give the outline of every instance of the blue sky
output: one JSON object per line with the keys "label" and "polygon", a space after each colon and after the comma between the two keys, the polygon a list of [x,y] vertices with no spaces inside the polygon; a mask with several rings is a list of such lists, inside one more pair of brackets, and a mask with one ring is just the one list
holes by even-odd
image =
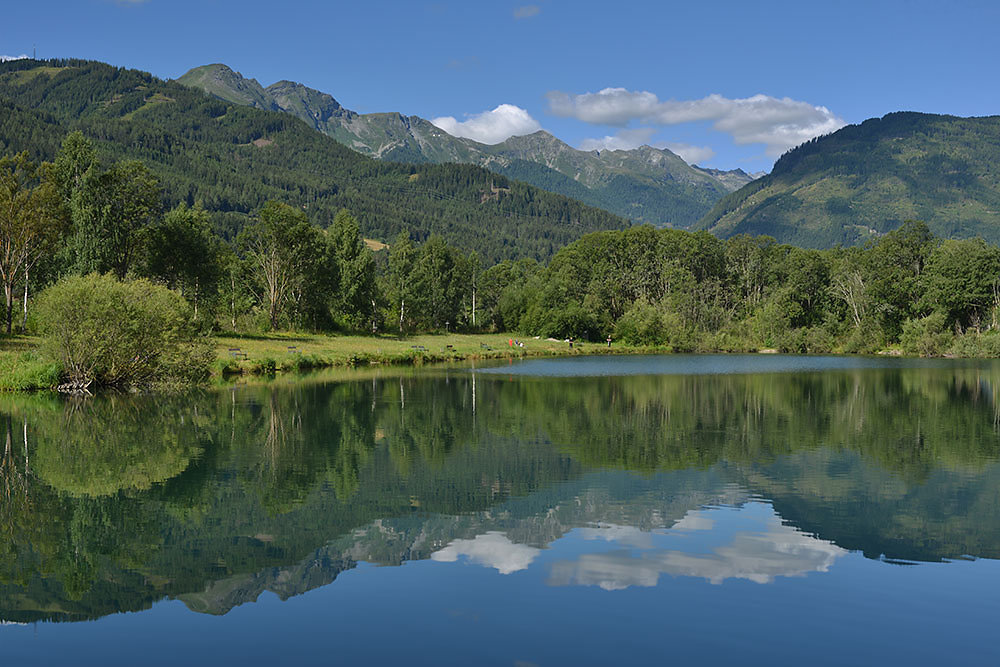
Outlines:
{"label": "blue sky", "polygon": [[330,93],[347,107],[360,112],[397,111],[436,120],[444,129],[490,142],[543,127],[576,148],[629,147],[642,143],[672,147],[692,162],[720,168],[769,169],[778,154],[801,139],[900,109],[967,116],[1000,114],[1000,86],[996,85],[1000,60],[1000,2],[867,1],[648,2],[569,0],[364,2],[184,0],[52,0],[42,3],[9,3],[0,26],[0,55],[31,54],[35,45],[39,57],[81,57],[142,69],[171,79],[198,65],[220,61],[265,85],[287,78]]}

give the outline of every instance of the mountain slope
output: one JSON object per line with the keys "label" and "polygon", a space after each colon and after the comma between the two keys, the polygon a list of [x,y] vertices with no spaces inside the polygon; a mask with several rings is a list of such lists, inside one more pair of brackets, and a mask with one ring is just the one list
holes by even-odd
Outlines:
{"label": "mountain slope", "polygon": [[416,163],[439,163],[452,162],[476,164],[553,192],[570,196],[637,221],[685,227],[699,219],[721,197],[753,179],[742,171],[722,172],[691,167],[672,151],[645,146],[629,151],[578,151],[544,131],[488,145],[450,135],[423,118],[395,113],[359,114],[343,108],[332,96],[296,83],[281,81],[263,89],[255,79],[247,79],[221,63],[194,68],[178,79],[179,83],[196,87],[230,102],[290,113],[349,147],[376,158]]}
{"label": "mountain slope", "polygon": [[995,243],[1000,241],[1000,116],[968,118],[907,112],[900,112],[852,125],[804,144],[780,157],[770,174],[723,198],[696,226],[723,237],[741,233],[772,235],[782,242],[811,247],[857,244],[893,229],[908,219],[923,219],[938,236],[956,238],[980,236]]}
{"label": "mountain slope", "polygon": [[[192,88],[140,72],[89,61],[16,61],[0,63],[0,146],[6,154],[27,149],[36,158],[52,159],[64,135],[77,129],[92,139],[104,160],[142,159],[161,181],[167,205],[200,203],[208,209],[222,232],[232,235],[266,200],[277,199],[304,207],[317,224],[327,225],[338,210],[345,207],[358,217],[366,237],[390,241],[402,230],[419,240],[438,232],[458,247],[478,251],[487,262],[520,257],[547,258],[558,248],[590,231],[626,227],[627,221],[575,201],[519,183],[472,165],[397,164],[370,159],[319,133],[291,115],[218,100]],[[259,86],[247,85],[240,93],[247,99],[259,98]]]}

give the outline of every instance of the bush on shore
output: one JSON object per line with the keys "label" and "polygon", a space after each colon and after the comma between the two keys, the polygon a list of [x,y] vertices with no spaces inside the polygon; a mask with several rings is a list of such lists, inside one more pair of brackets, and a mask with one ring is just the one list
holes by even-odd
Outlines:
{"label": "bush on shore", "polygon": [[188,384],[205,380],[215,356],[210,344],[196,333],[187,303],[179,294],[147,280],[119,281],[110,275],[91,274],[84,276],[70,276],[51,286],[40,295],[37,308],[39,326],[43,337],[42,349],[49,357],[61,361],[67,381],[117,387],[144,387],[167,384]]}

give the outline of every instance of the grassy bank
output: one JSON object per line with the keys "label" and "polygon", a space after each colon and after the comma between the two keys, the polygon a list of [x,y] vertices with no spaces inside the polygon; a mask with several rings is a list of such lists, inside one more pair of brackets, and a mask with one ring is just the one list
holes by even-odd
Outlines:
{"label": "grassy bank", "polygon": [[58,363],[46,359],[38,352],[39,338],[30,336],[13,336],[0,338],[0,391],[34,391],[52,388],[59,383],[61,368]]}
{"label": "grassy bank", "polygon": [[522,345],[511,345],[512,336],[501,334],[454,334],[418,335],[402,338],[390,336],[333,336],[287,333],[277,333],[259,336],[222,336],[216,338],[217,361],[215,370],[217,374],[264,373],[286,370],[303,370],[313,368],[379,365],[410,365],[465,360],[522,358],[542,356],[563,356],[573,354],[606,354],[665,352],[668,348],[639,347],[575,342],[572,349],[567,342],[530,338],[516,338]]}
{"label": "grassy bank", "polygon": [[[242,374],[260,374],[337,367],[356,367],[386,365],[419,365],[452,361],[488,359],[512,359],[543,356],[561,356],[573,354],[613,354],[667,352],[669,348],[638,347],[574,342],[572,349],[567,342],[531,338],[519,339],[522,345],[510,346],[511,336],[498,334],[472,335],[462,334],[417,335],[410,337],[306,334],[300,333],[273,333],[262,335],[219,336],[214,338],[216,357],[211,373],[218,378]],[[49,390],[60,382],[60,365],[43,357],[39,351],[40,338],[32,336],[0,337],[0,392]]]}

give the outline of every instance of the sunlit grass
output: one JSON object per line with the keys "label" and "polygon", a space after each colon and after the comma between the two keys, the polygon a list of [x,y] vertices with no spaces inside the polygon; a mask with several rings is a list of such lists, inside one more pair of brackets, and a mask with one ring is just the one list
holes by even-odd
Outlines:
{"label": "sunlit grass", "polygon": [[59,383],[61,369],[59,363],[43,358],[37,350],[39,338],[31,336],[0,336],[0,391],[31,391],[51,388]]}
{"label": "sunlit grass", "polygon": [[405,337],[344,335],[333,336],[295,333],[273,333],[259,336],[221,336],[216,338],[219,371],[224,372],[265,372],[270,370],[375,364],[416,364],[460,360],[519,358],[533,356],[634,352],[648,352],[650,348],[637,348],[624,346],[575,342],[572,349],[566,341],[516,337],[506,334],[428,334]]}

